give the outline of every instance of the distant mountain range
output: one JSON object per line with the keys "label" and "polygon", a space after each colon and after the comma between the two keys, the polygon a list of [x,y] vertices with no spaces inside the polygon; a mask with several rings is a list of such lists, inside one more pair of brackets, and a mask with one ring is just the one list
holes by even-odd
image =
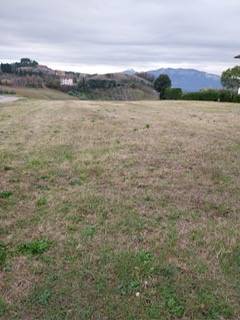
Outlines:
{"label": "distant mountain range", "polygon": [[[183,91],[192,92],[207,88],[217,89],[221,89],[222,87],[221,83],[220,76],[192,69],[184,69],[163,68],[156,70],[152,70],[145,72],[149,75],[156,78],[161,74],[167,74],[170,78],[172,82],[172,86],[178,88],[182,88]],[[137,72],[132,69],[130,69],[123,72],[129,75],[137,74]]]}

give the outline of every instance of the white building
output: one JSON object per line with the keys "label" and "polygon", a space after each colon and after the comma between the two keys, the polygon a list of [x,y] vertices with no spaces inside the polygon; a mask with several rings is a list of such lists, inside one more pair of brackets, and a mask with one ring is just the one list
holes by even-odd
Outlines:
{"label": "white building", "polygon": [[63,78],[60,80],[61,86],[73,86],[73,79],[69,78]]}

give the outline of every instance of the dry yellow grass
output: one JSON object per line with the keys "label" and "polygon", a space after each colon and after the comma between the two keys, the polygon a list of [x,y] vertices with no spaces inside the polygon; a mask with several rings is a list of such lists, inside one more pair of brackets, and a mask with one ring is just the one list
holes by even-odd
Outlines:
{"label": "dry yellow grass", "polygon": [[0,105],[0,239],[1,285],[0,313],[4,319],[174,319],[237,319],[240,315],[239,301],[240,297],[240,249],[239,245],[240,227],[239,177],[240,155],[240,105],[199,102],[168,102],[150,101],[140,102],[50,101],[24,100],[13,103]]}
{"label": "dry yellow grass", "polygon": [[74,97],[70,97],[67,93],[61,92],[62,91],[46,88],[36,88],[16,87],[17,88],[5,86],[0,86],[1,91],[11,92],[11,91],[16,93],[16,95],[22,97],[31,99],[52,100],[76,100],[78,99]]}

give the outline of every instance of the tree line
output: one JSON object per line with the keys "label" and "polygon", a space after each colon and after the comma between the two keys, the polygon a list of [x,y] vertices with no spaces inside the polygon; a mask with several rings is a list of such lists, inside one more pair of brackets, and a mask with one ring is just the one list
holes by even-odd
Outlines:
{"label": "tree line", "polygon": [[10,63],[1,63],[0,67],[2,72],[5,73],[10,73],[8,74],[15,73],[22,73],[20,72],[24,73],[20,75],[24,75],[28,74],[19,68],[30,67],[32,67],[33,68],[38,66],[38,62],[34,60],[32,60],[28,58],[23,58],[19,61],[21,62]]}
{"label": "tree line", "polygon": [[183,93],[181,88],[172,88],[172,84],[171,80],[167,74],[162,74],[153,82],[154,88],[159,94],[159,99],[178,100],[192,100],[211,101],[234,102],[240,102],[240,97],[239,93],[240,85],[240,66],[235,66],[235,67],[227,70],[222,73],[221,80],[222,85],[224,89],[220,90],[210,89],[205,89],[198,92]]}

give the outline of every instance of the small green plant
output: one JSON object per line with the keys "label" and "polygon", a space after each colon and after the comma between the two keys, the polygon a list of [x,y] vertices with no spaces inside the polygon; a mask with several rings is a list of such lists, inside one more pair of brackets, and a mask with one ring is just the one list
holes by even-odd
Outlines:
{"label": "small green plant", "polygon": [[220,258],[220,264],[223,271],[227,279],[231,280],[235,288],[240,292],[240,276],[239,278],[240,272],[240,246],[238,245],[229,252],[225,253],[222,254]]}
{"label": "small green plant", "polygon": [[8,166],[4,166],[4,171],[8,171],[12,170],[12,167]]}
{"label": "small green plant", "polygon": [[77,224],[83,220],[83,217],[81,215],[77,214],[75,215],[71,215],[66,217],[66,220],[73,222],[75,224]]}
{"label": "small green plant", "polygon": [[31,299],[33,303],[42,305],[43,306],[47,306],[49,303],[50,299],[52,295],[52,291],[50,289],[46,288],[47,289],[41,288],[42,289],[36,288],[34,291],[33,295]]}
{"label": "small green plant", "polygon": [[5,314],[6,310],[7,309],[6,304],[2,298],[0,296],[0,317],[1,317]]}
{"label": "small green plant", "polygon": [[37,200],[36,205],[37,207],[41,207],[47,205],[47,199],[45,197],[41,197]]}
{"label": "small green plant", "polygon": [[49,249],[51,245],[51,242],[48,240],[41,239],[43,240],[36,240],[22,244],[18,247],[18,251],[23,254],[38,255],[43,253]]}
{"label": "small green plant", "polygon": [[140,281],[136,280],[132,280],[132,281],[127,282],[129,283],[124,283],[124,282],[119,285],[118,289],[119,289],[121,294],[123,295],[130,294],[132,293],[140,290],[141,285]]}
{"label": "small green plant", "polygon": [[92,239],[94,236],[96,232],[96,230],[95,226],[87,226],[82,230],[81,234],[83,238],[88,239],[88,238]]}
{"label": "small green plant", "polygon": [[146,196],[145,196],[144,200],[147,202],[149,202],[153,199],[148,195]]}
{"label": "small green plant", "polygon": [[206,316],[206,319],[216,320],[221,318],[223,317],[227,319],[228,319],[233,316],[233,311],[231,307],[227,303],[224,298],[216,295],[211,289],[207,288],[201,288],[198,293],[198,300],[201,305],[204,305],[204,312]]}
{"label": "small green plant", "polygon": [[171,279],[177,275],[178,271],[177,267],[174,265],[168,264],[170,265],[167,265],[160,269],[160,274],[164,277],[168,279]]}
{"label": "small green plant", "polygon": [[44,197],[42,197],[38,199],[36,203],[37,207],[39,208],[47,205],[47,199]]}
{"label": "small green plant", "polygon": [[5,246],[1,241],[0,244],[0,267],[4,266],[4,265],[6,261],[7,255],[7,251]]}
{"label": "small green plant", "polygon": [[154,271],[154,256],[149,252],[141,250],[137,252],[122,252],[116,256],[115,267],[115,271],[118,278],[118,282],[119,284],[118,288],[121,294],[125,295],[130,294],[134,292],[139,291],[142,282],[148,278]]}
{"label": "small green plant", "polygon": [[10,191],[1,191],[0,194],[0,198],[3,199],[7,199],[9,198],[14,194]]}
{"label": "small green plant", "polygon": [[166,308],[168,309],[169,313],[179,318],[181,318],[184,314],[184,310],[185,312],[184,306],[180,300],[178,298],[172,287],[168,286],[163,289],[162,294],[165,301]]}
{"label": "small green plant", "polygon": [[34,168],[40,167],[43,166],[44,163],[38,159],[30,159],[28,163],[29,167]]}
{"label": "small green plant", "polygon": [[150,128],[150,125],[148,124],[146,124],[145,128],[148,129]]}

